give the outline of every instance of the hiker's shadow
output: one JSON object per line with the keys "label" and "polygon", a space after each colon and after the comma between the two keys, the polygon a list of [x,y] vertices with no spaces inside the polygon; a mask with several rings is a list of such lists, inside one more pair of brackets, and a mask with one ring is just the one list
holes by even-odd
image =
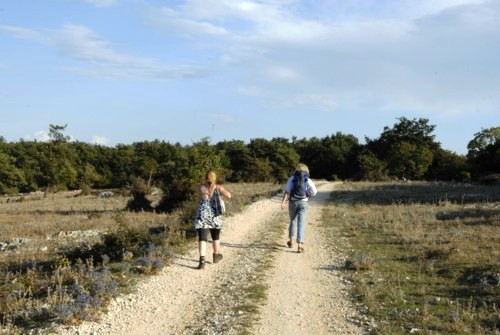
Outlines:
{"label": "hiker's shadow", "polygon": [[[197,268],[199,261],[198,259],[194,259],[189,257],[179,256],[181,255],[174,255],[176,256],[172,256],[172,264],[176,265],[177,266],[184,267],[190,269],[197,269]],[[194,263],[192,267],[191,264],[186,264],[186,262]]]}
{"label": "hiker's shadow", "polygon": [[221,245],[222,246],[229,248],[242,249],[258,249],[273,250],[291,253],[297,253],[297,250],[289,248],[285,245],[283,245],[276,243],[254,243],[244,244],[238,243],[222,242]]}
{"label": "hiker's shadow", "polygon": [[276,248],[277,246],[276,244],[272,243],[251,243],[247,244],[239,243],[223,242],[222,241],[221,246],[228,248],[243,249],[267,249],[271,250]]}
{"label": "hiker's shadow", "polygon": [[317,269],[332,272],[345,272],[346,270],[346,269],[345,265],[338,265],[335,264],[331,265],[326,265],[318,267]]}

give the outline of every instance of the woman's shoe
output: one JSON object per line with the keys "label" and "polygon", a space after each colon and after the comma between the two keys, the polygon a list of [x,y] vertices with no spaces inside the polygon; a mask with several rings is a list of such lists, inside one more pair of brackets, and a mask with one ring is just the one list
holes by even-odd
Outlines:
{"label": "woman's shoe", "polygon": [[298,251],[296,252],[300,253],[304,253],[305,251],[304,247],[303,246],[299,246],[298,249]]}
{"label": "woman's shoe", "polygon": [[287,244],[288,248],[292,248],[293,244],[291,241],[288,241]]}
{"label": "woman's shoe", "polygon": [[213,256],[213,262],[214,264],[217,263],[223,259],[223,255],[219,253],[217,254],[214,253]]}

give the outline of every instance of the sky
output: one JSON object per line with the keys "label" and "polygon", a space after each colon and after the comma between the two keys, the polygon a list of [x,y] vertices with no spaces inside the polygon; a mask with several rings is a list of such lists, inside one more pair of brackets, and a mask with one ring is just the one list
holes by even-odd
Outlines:
{"label": "sky", "polygon": [[500,126],[500,0],[155,0],[0,0],[0,134],[8,143],[23,140],[47,140],[50,124],[65,126],[64,134],[77,141],[111,146],[156,140],[189,145],[208,138],[213,144],[221,141],[283,138],[321,138],[339,133],[353,135],[363,144],[366,138],[377,139],[386,127],[392,128],[401,117],[412,119],[426,118],[435,127],[435,139],[444,149],[466,155],[468,142],[483,129]]}

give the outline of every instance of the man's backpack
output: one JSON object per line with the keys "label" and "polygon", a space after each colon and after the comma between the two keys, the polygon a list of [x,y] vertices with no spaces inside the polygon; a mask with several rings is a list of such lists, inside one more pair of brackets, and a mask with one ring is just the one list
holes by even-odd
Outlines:
{"label": "man's backpack", "polygon": [[296,171],[294,175],[292,180],[291,197],[295,198],[296,199],[304,199],[308,197],[308,193],[307,192],[308,188],[308,184],[307,182],[309,178],[309,173],[305,172]]}

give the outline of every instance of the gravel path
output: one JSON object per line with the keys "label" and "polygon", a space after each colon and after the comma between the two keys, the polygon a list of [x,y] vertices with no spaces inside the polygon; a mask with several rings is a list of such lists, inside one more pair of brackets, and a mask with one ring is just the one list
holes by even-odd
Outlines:
{"label": "gravel path", "polygon": [[195,241],[188,256],[176,256],[172,266],[166,268],[158,275],[147,278],[137,286],[137,292],[115,299],[99,322],[85,323],[79,326],[58,328],[57,333],[65,335],[74,334],[142,334],[208,334],[364,334],[363,330],[350,321],[357,316],[347,296],[347,284],[341,278],[339,270],[345,258],[341,239],[331,239],[331,228],[321,224],[322,220],[321,213],[335,184],[319,183],[318,194],[311,203],[306,231],[305,253],[299,255],[294,248],[286,248],[288,214],[280,209],[280,197],[255,202],[241,213],[225,218],[221,239],[224,258],[219,264],[211,264],[211,247],[207,248],[207,265],[204,271],[196,270],[198,255]]}

